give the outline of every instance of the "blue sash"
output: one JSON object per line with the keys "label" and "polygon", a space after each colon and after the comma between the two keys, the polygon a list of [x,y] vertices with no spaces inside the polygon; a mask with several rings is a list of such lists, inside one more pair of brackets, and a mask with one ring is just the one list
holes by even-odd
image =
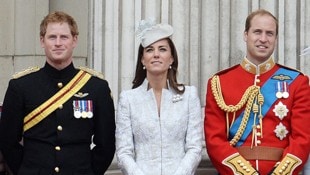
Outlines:
{"label": "blue sash", "polygon": [[[283,68],[280,68],[273,74],[261,88],[261,92],[264,97],[264,103],[262,106],[262,115],[265,116],[266,114],[270,109],[270,108],[277,99],[276,95],[275,97],[276,92],[275,88],[277,83],[280,80],[278,79],[271,78],[273,77],[283,75],[287,77],[287,76],[291,77],[288,79],[284,79],[281,81],[285,81],[289,84],[292,83],[295,78],[299,75],[299,72]],[[241,146],[252,131],[252,127],[254,122],[254,115],[253,111],[251,111],[247,124],[247,125],[243,134],[240,139],[236,145],[237,146]],[[237,118],[233,124],[229,132],[229,140],[231,140],[236,133],[241,123],[244,114],[244,110]],[[259,119],[257,116],[256,120],[258,120],[254,123],[259,123]]]}

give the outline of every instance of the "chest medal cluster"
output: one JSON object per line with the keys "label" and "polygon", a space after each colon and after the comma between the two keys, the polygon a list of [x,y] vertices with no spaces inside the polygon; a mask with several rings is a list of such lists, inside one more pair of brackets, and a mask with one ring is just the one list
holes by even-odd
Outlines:
{"label": "chest medal cluster", "polygon": [[78,119],[81,118],[85,119],[88,118],[92,118],[93,116],[93,107],[92,100],[74,100],[73,103],[74,117]]}
{"label": "chest medal cluster", "polygon": [[[274,130],[274,132],[279,139],[282,140],[286,137],[289,132],[288,131],[285,125],[281,122],[287,115],[289,111],[286,105],[282,103],[283,102],[279,100],[279,101],[274,107],[273,111],[276,117],[277,117],[280,119],[280,123],[278,124]],[[276,84],[276,91],[275,95],[277,99],[287,99],[289,96],[289,84],[284,80],[288,80],[292,79],[288,76],[286,75],[277,75],[279,76],[274,76],[273,79],[277,79],[278,80]]]}

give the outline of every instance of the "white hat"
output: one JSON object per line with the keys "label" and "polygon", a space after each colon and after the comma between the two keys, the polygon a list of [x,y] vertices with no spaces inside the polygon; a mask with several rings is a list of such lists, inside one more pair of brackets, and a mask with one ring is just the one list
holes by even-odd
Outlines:
{"label": "white hat", "polygon": [[155,42],[164,38],[166,38],[170,37],[173,33],[173,29],[171,25],[167,24],[155,24],[155,21],[150,19],[151,20],[141,20],[138,25],[137,34],[137,36],[140,40],[141,44],[144,48]]}

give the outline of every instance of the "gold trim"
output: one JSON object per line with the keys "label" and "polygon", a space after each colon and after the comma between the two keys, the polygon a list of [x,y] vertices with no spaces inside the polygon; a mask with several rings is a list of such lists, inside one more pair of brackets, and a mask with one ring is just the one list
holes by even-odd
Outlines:
{"label": "gold trim", "polygon": [[101,79],[104,79],[104,75],[100,72],[98,72],[94,70],[87,67],[84,67],[80,66],[79,69],[89,73],[90,74]]}
{"label": "gold trim", "polygon": [[251,74],[259,75],[264,73],[268,71],[274,67],[275,63],[272,57],[270,57],[270,58],[263,63],[262,63],[258,65],[256,65],[251,62],[246,58],[243,59],[240,65],[242,66],[242,68],[248,72],[253,73]]}
{"label": "gold trim", "polygon": [[35,72],[39,71],[41,69],[39,67],[35,66],[36,67],[31,67],[22,71],[15,73],[12,77],[14,78],[12,79],[17,79],[21,77],[29,74]]}
{"label": "gold trim", "polygon": [[302,161],[302,160],[297,157],[293,155],[288,153],[277,166],[272,173],[272,175],[292,175],[295,169],[300,165],[301,165]]}
{"label": "gold trim", "polygon": [[[226,112],[227,128],[227,136],[230,128],[228,118],[228,113],[233,113],[233,115],[244,106],[246,106],[242,120],[237,132],[233,138],[230,142],[230,145],[234,146],[240,139],[245,130],[250,114],[253,104],[256,97],[258,99],[258,103],[261,107],[264,101],[262,94],[260,92],[260,87],[255,85],[253,85],[247,88],[241,99],[238,103],[237,105],[227,105],[224,100],[222,93],[221,88],[219,77],[220,76],[216,75],[212,77],[211,82],[211,88],[212,92],[217,104],[222,110]],[[255,114],[259,111],[254,111]],[[232,122],[231,125],[233,124]]]}
{"label": "gold trim", "polygon": [[259,173],[254,169],[250,163],[237,153],[236,153],[232,155],[223,160],[222,163],[223,164],[227,166],[232,170],[234,174],[246,175],[259,175]]}

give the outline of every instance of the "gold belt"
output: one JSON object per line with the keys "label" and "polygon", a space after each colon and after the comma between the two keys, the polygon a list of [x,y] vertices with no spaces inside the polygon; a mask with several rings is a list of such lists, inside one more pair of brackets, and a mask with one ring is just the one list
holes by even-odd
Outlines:
{"label": "gold belt", "polygon": [[236,147],[236,148],[241,156],[242,156],[247,160],[266,160],[277,161],[281,160],[283,153],[284,149],[282,148],[270,147],[260,146],[256,146],[251,148],[250,146],[239,146],[241,147]]}

